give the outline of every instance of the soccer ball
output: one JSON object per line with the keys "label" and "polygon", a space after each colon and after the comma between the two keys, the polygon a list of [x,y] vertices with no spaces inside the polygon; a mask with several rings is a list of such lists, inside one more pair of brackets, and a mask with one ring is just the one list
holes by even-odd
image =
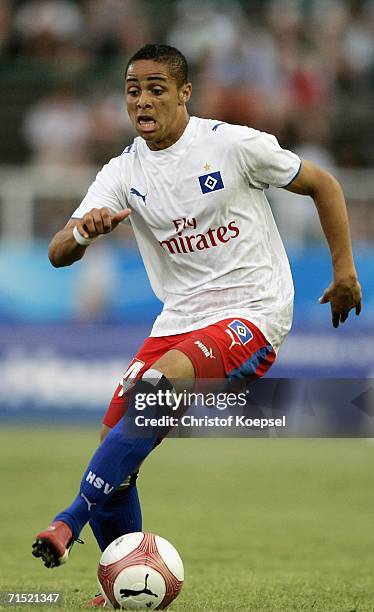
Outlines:
{"label": "soccer ball", "polygon": [[182,561],[177,551],[165,538],[149,533],[135,532],[121,536],[115,540],[106,548],[101,557],[98,569],[98,580],[101,592],[107,602],[115,608],[133,609],[165,609],[176,597],[182,588],[184,577],[184,570]]}

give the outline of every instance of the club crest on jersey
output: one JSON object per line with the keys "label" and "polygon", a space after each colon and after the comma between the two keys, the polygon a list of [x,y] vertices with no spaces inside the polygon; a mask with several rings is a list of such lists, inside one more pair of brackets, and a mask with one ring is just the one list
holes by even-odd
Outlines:
{"label": "club crest on jersey", "polygon": [[220,171],[215,171],[217,172],[212,172],[198,177],[200,187],[202,194],[205,194],[220,190],[224,188],[224,184],[221,175]]}
{"label": "club crest on jersey", "polygon": [[242,345],[246,345],[253,337],[251,330],[241,320],[235,320],[228,324],[228,328],[236,335]]}

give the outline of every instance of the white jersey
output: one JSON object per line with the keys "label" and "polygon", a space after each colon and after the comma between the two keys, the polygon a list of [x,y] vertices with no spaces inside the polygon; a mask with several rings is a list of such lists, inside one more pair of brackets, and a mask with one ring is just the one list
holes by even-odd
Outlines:
{"label": "white jersey", "polygon": [[290,184],[300,169],[300,160],[297,155],[280,147],[275,137],[246,127],[192,117],[180,139],[167,149],[151,151],[140,136],[118,157],[112,159],[99,173],[73,217],[81,217],[93,208],[107,207],[116,212],[128,207],[132,209],[130,219],[151,285],[157,297],[165,304],[153,327],[151,336],[166,336],[198,329],[228,317],[243,317],[256,324],[276,351],[289,329],[292,321],[293,285],[287,257],[264,192],[269,185],[280,187]]}

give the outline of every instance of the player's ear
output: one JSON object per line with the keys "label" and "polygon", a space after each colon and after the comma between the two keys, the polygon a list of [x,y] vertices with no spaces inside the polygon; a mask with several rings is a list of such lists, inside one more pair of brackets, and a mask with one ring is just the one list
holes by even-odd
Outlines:
{"label": "player's ear", "polygon": [[192,87],[191,83],[185,83],[179,90],[179,95],[178,93],[179,100],[179,104],[186,104],[189,100],[191,96],[192,91]]}

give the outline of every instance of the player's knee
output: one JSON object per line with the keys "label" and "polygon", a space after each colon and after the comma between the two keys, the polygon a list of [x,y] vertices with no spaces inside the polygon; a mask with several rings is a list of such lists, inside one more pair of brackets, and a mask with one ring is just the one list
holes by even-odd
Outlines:
{"label": "player's knee", "polygon": [[177,381],[168,376],[163,372],[161,368],[157,368],[153,366],[145,371],[141,378],[138,382],[140,389],[145,387],[143,383],[146,383],[146,389],[156,393],[161,390],[162,394],[166,392],[173,395],[178,391]]}
{"label": "player's knee", "polygon": [[[178,392],[180,384],[179,381],[181,381],[183,389],[187,386],[193,386],[195,377],[194,367],[192,362],[188,356],[181,351],[173,349],[169,351],[153,364],[151,368],[143,373],[142,380],[148,381],[155,385],[164,384],[167,380]],[[159,382],[162,376],[163,380],[163,383]]]}

